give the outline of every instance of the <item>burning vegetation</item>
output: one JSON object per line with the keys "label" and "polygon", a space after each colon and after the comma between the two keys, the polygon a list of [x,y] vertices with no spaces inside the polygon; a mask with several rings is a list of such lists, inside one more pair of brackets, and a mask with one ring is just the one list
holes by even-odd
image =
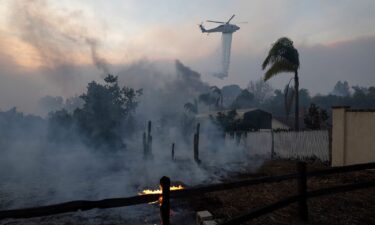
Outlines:
{"label": "burning vegetation", "polygon": [[[161,194],[162,192],[161,186],[159,189],[147,189],[143,190],[137,194],[141,195],[154,194]],[[185,189],[184,188],[182,185],[178,185],[176,186],[172,186],[170,187],[170,191],[173,191]]]}
{"label": "burning vegetation", "polygon": [[[160,194],[158,201],[148,203],[151,204],[159,203],[159,205],[161,205],[163,200],[162,193],[162,187],[159,187],[159,189],[145,189],[138,193],[138,195],[145,195],[156,194]],[[182,190],[185,188],[181,185],[176,185],[178,186],[170,186],[170,191]]]}

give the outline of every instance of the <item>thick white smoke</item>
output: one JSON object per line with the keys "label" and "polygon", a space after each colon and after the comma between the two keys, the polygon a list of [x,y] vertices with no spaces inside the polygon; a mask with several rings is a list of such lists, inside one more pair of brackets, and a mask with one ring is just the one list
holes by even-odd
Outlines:
{"label": "thick white smoke", "polygon": [[[262,161],[247,158],[243,147],[231,142],[226,143],[222,138],[216,135],[218,128],[209,121],[195,121],[187,125],[191,118],[184,117],[184,104],[196,98],[198,94],[209,91],[209,85],[201,81],[201,75],[178,61],[175,62],[175,70],[166,75],[158,69],[157,65],[144,61],[129,66],[118,72],[120,86],[126,85],[136,88],[143,88],[143,94],[140,99],[140,103],[134,115],[134,120],[140,127],[126,140],[127,150],[117,152],[102,152],[91,148],[80,142],[82,134],[78,131],[69,131],[74,140],[54,143],[50,138],[56,135],[47,120],[34,116],[25,116],[14,109],[0,113],[0,135],[0,197],[0,210],[15,208],[37,206],[81,199],[94,200],[115,197],[132,196],[144,188],[157,188],[161,176],[169,176],[173,182],[181,182],[187,186],[219,182],[229,174],[244,170],[248,171],[257,168]],[[116,221],[108,224],[141,224],[138,220],[146,215],[158,221],[158,212],[148,212],[155,208],[146,204],[141,206],[107,211],[99,210],[73,214],[72,224],[102,224],[110,218]],[[152,146],[153,160],[143,161],[142,135],[148,120],[152,120],[152,130],[153,142]],[[197,122],[201,123],[199,159],[203,162],[198,166],[193,159],[193,135]],[[0,224],[22,224],[23,220],[0,220]],[[175,143],[175,162],[171,158],[171,143]],[[47,224],[54,224],[50,221],[61,221],[59,216],[52,216]],[[39,224],[43,218],[26,221],[32,224]],[[127,219],[135,219],[134,223],[127,221]],[[193,224],[187,222],[175,224]],[[151,222],[143,224],[153,224],[158,222]],[[63,221],[72,217],[66,216]]]}
{"label": "thick white smoke", "polygon": [[[169,176],[172,180],[181,182],[188,186],[217,182],[230,171],[238,171],[245,167],[241,164],[247,161],[241,148],[230,143],[224,145],[211,133],[218,128],[201,123],[201,135],[200,158],[203,163],[199,166],[193,161],[192,146],[193,137],[190,128],[185,133],[181,130],[184,112],[184,104],[193,100],[200,94],[210,90],[209,84],[202,81],[199,73],[176,61],[170,72],[165,72],[167,65],[159,65],[145,61],[141,61],[130,65],[120,65],[116,67],[100,55],[99,47],[100,40],[95,34],[76,24],[81,19],[80,14],[55,14],[46,0],[33,1],[14,1],[12,8],[14,19],[12,23],[22,35],[23,40],[35,48],[46,66],[45,70],[46,78],[44,82],[53,88],[63,86],[65,97],[79,95],[86,90],[79,87],[85,87],[89,81],[98,80],[99,75],[113,70],[119,78],[119,85],[144,89],[134,118],[137,123],[146,124],[148,120],[153,120],[153,160],[143,161],[142,136],[144,129],[140,129],[130,138],[126,140],[127,150],[111,154],[105,154],[90,148],[84,144],[73,140],[57,143],[50,140],[55,134],[48,129],[50,125],[46,119],[32,116],[25,116],[15,110],[0,112],[0,151],[0,210],[13,208],[37,206],[73,200],[86,199],[90,200],[106,198],[136,195],[139,190],[148,187],[157,187],[161,176]],[[129,219],[130,213],[112,213],[108,217],[108,211],[86,211],[82,217],[87,217],[88,222],[83,222],[81,218],[72,218],[71,224],[102,224],[104,220],[109,224],[114,224],[109,219],[122,215]],[[89,66],[85,67],[75,64],[75,58],[70,54],[70,50],[81,45],[88,46],[90,51],[83,49],[81,53],[90,55],[93,63],[100,72]],[[223,37],[223,59],[227,59],[222,71],[228,71],[231,39]],[[134,218],[143,218],[147,211],[129,206]],[[176,144],[175,156],[176,161],[171,160],[171,142]],[[23,224],[22,220],[0,221],[0,224]],[[55,109],[59,108],[63,101],[62,97],[51,98],[57,102]],[[15,103],[7,88],[6,101],[10,104]],[[71,136],[80,140],[82,134],[77,131]],[[138,220],[134,223],[123,222],[122,224],[140,224]],[[52,93],[41,91],[41,95],[47,95]],[[73,88],[77,82],[83,83]],[[34,221],[38,225],[42,219]],[[22,100],[29,95],[24,94]],[[151,208],[147,205],[143,205],[147,209]],[[23,83],[18,82],[17,87]],[[151,215],[158,217],[157,213]],[[34,111],[46,111],[42,109]]]}
{"label": "thick white smoke", "polygon": [[230,61],[231,49],[232,37],[232,33],[223,33],[222,36],[222,42],[221,57],[222,55],[221,62],[221,71],[213,75],[215,76],[221,79],[222,79],[228,76]]}

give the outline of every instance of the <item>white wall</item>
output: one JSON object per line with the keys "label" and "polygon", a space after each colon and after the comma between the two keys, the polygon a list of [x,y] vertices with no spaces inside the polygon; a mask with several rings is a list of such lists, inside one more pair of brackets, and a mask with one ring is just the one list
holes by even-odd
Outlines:
{"label": "white wall", "polygon": [[332,166],[339,166],[364,163],[375,162],[375,110],[353,110],[347,107],[333,108],[332,147]]}

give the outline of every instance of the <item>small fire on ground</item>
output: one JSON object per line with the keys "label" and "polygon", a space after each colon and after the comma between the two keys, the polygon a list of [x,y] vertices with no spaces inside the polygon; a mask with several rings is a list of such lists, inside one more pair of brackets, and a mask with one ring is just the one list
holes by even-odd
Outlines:
{"label": "small fire on ground", "polygon": [[[159,194],[160,194],[159,200],[154,202],[150,202],[149,204],[153,204],[158,203],[161,205],[162,204],[162,200],[163,200],[161,195],[162,193],[161,187],[158,189],[153,189],[155,190],[150,189],[146,189],[141,191],[141,192],[137,193],[140,195]],[[170,191],[173,191],[185,189],[184,188],[182,185],[177,185],[179,186],[170,186]]]}
{"label": "small fire on ground", "polygon": [[[156,194],[162,194],[162,192],[161,188],[157,189],[147,189],[143,190],[137,194],[141,195]],[[170,187],[170,191],[181,190],[185,188],[181,185],[177,185],[179,186],[172,186]]]}

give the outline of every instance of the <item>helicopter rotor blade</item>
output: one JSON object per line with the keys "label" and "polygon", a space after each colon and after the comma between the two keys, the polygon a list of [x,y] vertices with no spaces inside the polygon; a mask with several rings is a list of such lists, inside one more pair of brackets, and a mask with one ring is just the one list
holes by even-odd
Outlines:
{"label": "helicopter rotor blade", "polygon": [[244,21],[240,22],[236,22],[236,24],[248,24],[248,22],[247,21]]}
{"label": "helicopter rotor blade", "polygon": [[236,16],[233,14],[230,19],[226,22],[227,24]]}
{"label": "helicopter rotor blade", "polygon": [[226,22],[215,21],[211,20],[207,20],[207,22],[216,23],[224,24]]}

